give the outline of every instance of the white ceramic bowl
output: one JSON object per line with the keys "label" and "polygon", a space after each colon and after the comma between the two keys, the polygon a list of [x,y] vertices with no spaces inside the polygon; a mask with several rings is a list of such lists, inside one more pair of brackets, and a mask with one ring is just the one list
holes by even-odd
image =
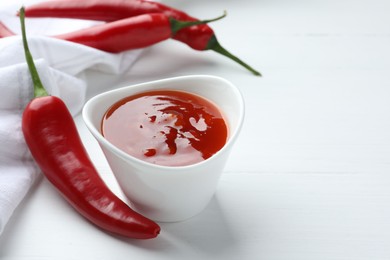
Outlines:
{"label": "white ceramic bowl", "polygon": [[[193,75],[160,80],[117,89],[100,94],[92,98],[85,104],[82,115],[86,125],[100,145],[115,176],[121,188],[132,204],[133,209],[155,221],[168,222],[181,221],[191,217],[202,211],[208,203],[215,192],[218,181],[230,152],[243,124],[244,114],[244,103],[241,93],[233,84],[226,80],[215,76]],[[149,163],[131,156],[114,146],[102,136],[100,129],[102,117],[109,107],[121,99],[140,92],[158,89],[166,89],[181,90],[200,95],[210,100],[219,107],[225,117],[229,131],[228,139],[224,147],[214,155],[206,160],[198,163],[186,166],[162,166]]]}

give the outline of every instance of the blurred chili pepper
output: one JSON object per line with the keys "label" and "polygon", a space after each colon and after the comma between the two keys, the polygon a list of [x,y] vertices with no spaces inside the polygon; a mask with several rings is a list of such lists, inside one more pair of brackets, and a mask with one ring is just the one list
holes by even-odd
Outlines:
{"label": "blurred chili pepper", "polygon": [[[56,1],[46,1],[34,4],[25,8],[25,13],[26,17],[49,17],[64,18],[83,19],[110,22],[126,18],[143,14],[156,13],[164,13],[167,15],[177,19],[188,17],[186,13],[158,2],[139,0],[86,0],[82,1],[76,0],[58,0]],[[196,20],[194,17],[189,20]]]}
{"label": "blurred chili pepper", "polygon": [[143,239],[154,238],[159,234],[160,228],[156,223],[137,213],[130,208],[113,193],[109,189],[100,177],[89,157],[83,145],[72,117],[64,102],[60,98],[48,95],[41,82],[28,47],[25,30],[23,7],[20,12],[23,40],[26,58],[34,85],[34,98],[25,108],[22,119],[22,130],[27,144],[33,157],[45,176],[80,214],[96,225],[104,230],[131,238]]}
{"label": "blurred chili pepper", "polygon": [[[37,3],[26,8],[26,16],[31,17],[44,17],[73,18],[95,20],[110,22],[141,14],[156,13],[163,13],[172,18],[182,21],[197,21],[199,20],[182,11],[160,3],[156,2],[141,0],[87,0],[83,1],[77,0],[68,0],[64,1],[52,1]],[[212,50],[225,56],[233,60],[243,66],[254,74],[260,76],[261,74],[250,66],[223,48],[217,39],[213,30],[206,24],[202,24],[181,29],[172,37],[182,42],[194,49],[199,51]]]}
{"label": "blurred chili pepper", "polygon": [[9,28],[0,21],[0,38],[2,38],[15,35]]}

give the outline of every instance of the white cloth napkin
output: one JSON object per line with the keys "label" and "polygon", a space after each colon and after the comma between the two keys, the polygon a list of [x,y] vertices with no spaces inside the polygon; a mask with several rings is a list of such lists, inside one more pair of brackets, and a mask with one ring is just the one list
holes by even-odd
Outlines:
{"label": "white cloth napkin", "polygon": [[[37,177],[41,173],[32,158],[26,145],[21,130],[21,117],[24,107],[33,96],[33,88],[28,68],[26,64],[21,37],[16,36],[0,39],[0,235],[15,209],[22,200]],[[50,94],[61,97],[65,102],[73,115],[80,112],[85,100],[86,84],[83,80],[83,73],[89,69],[98,70],[106,73],[117,74],[126,73],[140,54],[142,50],[130,51],[119,54],[110,54],[80,45],[44,36],[56,33],[61,33],[92,25],[95,22],[64,19],[27,19],[26,23],[29,45],[42,81]],[[21,6],[15,4],[2,8],[0,3],[0,20],[15,32],[20,33],[20,26],[19,19],[14,15]]]}

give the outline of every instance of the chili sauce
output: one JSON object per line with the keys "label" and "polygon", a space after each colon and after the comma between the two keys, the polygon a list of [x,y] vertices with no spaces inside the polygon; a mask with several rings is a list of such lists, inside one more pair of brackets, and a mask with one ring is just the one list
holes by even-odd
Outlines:
{"label": "chili sauce", "polygon": [[214,104],[202,97],[187,92],[172,90],[156,90],[141,93],[127,97],[119,101],[109,108],[102,119],[101,132],[106,139],[123,151],[139,159],[155,164],[167,166],[181,166],[193,164],[208,159],[223,147],[226,142],[228,134],[228,128],[221,112]]}

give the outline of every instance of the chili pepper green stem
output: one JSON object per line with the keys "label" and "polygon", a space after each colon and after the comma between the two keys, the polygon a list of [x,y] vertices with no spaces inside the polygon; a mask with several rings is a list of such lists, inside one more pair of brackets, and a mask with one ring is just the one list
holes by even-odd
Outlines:
{"label": "chili pepper green stem", "polygon": [[169,19],[171,25],[171,29],[174,36],[179,30],[180,30],[186,27],[192,26],[195,25],[205,24],[219,20],[223,18],[227,15],[226,11],[224,11],[223,15],[213,19],[204,20],[194,21],[180,21],[171,17]]}
{"label": "chili pepper green stem", "polygon": [[27,40],[25,25],[25,11],[24,7],[21,7],[19,14],[20,18],[22,35],[23,41],[23,45],[26,59],[32,79],[34,87],[34,95],[35,99],[37,97],[48,96],[48,94],[43,85],[38,74],[37,70],[35,65],[28,45]]}
{"label": "chili pepper green stem", "polygon": [[228,51],[220,44],[214,34],[210,39],[206,48],[206,49],[211,50],[212,50],[229,58],[241,65],[250,71],[255,75],[257,76],[261,76],[261,73],[257,71],[247,64],[237,57],[232,54]]}

